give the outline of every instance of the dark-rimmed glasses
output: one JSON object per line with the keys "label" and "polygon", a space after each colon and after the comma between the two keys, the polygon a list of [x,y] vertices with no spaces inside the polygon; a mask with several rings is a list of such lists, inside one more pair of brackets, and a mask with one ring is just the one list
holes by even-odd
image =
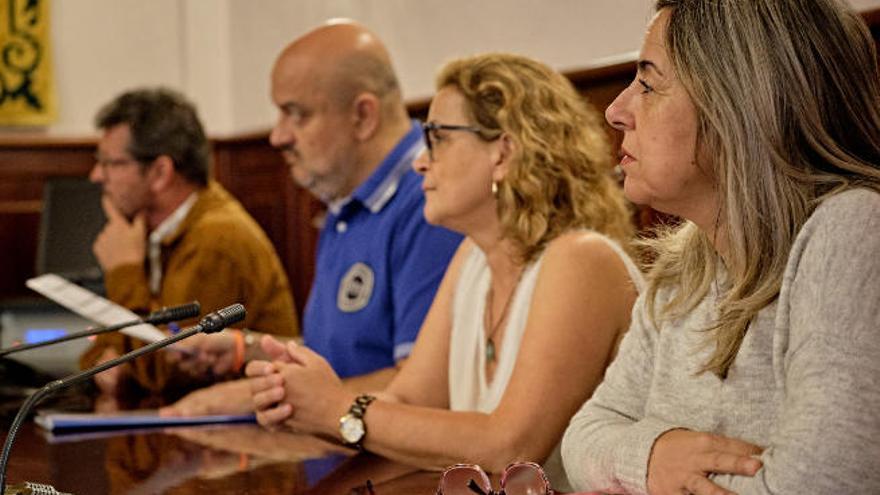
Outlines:
{"label": "dark-rimmed glasses", "polygon": [[97,165],[104,169],[118,167],[132,163],[137,164],[141,162],[133,158],[110,158],[100,155],[96,154],[94,158]]}
{"label": "dark-rimmed glasses", "polygon": [[456,464],[447,468],[443,473],[436,495],[553,495],[553,491],[547,477],[542,468],[538,464],[531,462],[514,462],[506,467],[501,478],[499,491],[493,491],[489,477],[478,465],[470,464]]}
{"label": "dark-rimmed glasses", "polygon": [[430,162],[434,160],[433,152],[434,146],[432,133],[438,130],[457,131],[461,131],[470,132],[482,136],[483,129],[474,126],[462,125],[441,124],[434,122],[424,122],[422,125],[423,134]]}

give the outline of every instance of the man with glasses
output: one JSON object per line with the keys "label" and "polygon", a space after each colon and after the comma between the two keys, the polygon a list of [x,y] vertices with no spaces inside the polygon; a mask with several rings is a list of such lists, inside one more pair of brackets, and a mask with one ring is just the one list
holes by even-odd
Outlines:
{"label": "man with glasses", "polygon": [[[126,92],[107,104],[96,116],[96,126],[102,131],[90,180],[102,186],[102,203],[108,222],[93,243],[93,251],[103,271],[108,299],[140,313],[197,300],[206,312],[241,301],[247,308],[247,317],[242,326],[274,334],[292,336],[299,331],[287,278],[271,243],[256,222],[222,186],[209,179],[210,148],[194,106],[181,95],[166,89],[145,89]],[[130,364],[96,375],[96,383],[107,395],[160,393],[170,401],[189,391],[214,381],[207,368],[195,368],[172,351],[142,357]],[[81,366],[89,367],[125,353],[142,344],[121,334],[105,334],[81,357]]]}

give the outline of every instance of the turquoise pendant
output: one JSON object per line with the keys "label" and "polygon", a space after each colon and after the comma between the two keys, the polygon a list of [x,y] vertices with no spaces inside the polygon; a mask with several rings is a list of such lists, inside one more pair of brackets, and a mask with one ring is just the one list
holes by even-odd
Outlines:
{"label": "turquoise pendant", "polygon": [[496,357],[496,349],[493,341],[490,337],[489,339],[487,339],[485,354],[487,362],[494,362]]}

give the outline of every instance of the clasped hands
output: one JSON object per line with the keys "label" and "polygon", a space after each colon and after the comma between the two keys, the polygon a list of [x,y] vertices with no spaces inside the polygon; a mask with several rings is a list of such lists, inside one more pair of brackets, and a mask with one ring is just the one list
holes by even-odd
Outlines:
{"label": "clasped hands", "polygon": [[338,420],[354,401],[356,394],[346,389],[342,382],[325,359],[310,349],[292,341],[284,344],[269,336],[264,336],[260,343],[264,353],[271,357],[271,361],[254,360],[246,365],[245,374],[249,379],[252,402],[258,422],[264,427],[273,428],[284,426],[299,432],[329,435],[338,438]]}

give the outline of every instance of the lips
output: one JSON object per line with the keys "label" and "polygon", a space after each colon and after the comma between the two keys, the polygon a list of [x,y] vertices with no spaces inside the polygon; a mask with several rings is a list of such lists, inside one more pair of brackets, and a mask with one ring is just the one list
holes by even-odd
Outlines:
{"label": "lips", "polygon": [[621,147],[618,153],[618,162],[620,167],[623,167],[637,160],[636,158],[629,153],[625,148]]}

